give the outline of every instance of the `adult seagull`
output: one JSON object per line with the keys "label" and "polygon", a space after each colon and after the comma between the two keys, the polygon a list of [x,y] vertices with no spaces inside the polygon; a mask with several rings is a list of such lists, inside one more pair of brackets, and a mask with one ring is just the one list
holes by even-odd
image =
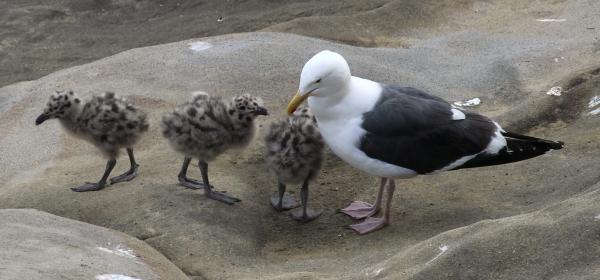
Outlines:
{"label": "adult seagull", "polygon": [[[497,123],[482,115],[455,108],[443,99],[414,88],[383,84],[353,76],[345,59],[339,54],[327,50],[318,53],[309,60],[302,69],[298,91],[288,105],[287,111],[290,116],[302,102],[308,99],[309,106],[316,118],[321,133],[325,141],[337,156],[356,168],[381,178],[380,188],[374,205],[359,201],[355,201],[341,211],[355,219],[367,218],[363,222],[349,226],[358,233],[364,234],[380,229],[390,223],[390,206],[395,187],[395,179],[412,177],[422,174],[432,174],[452,170],[502,164],[524,160],[541,155],[550,150],[562,149],[564,143],[557,141],[551,141],[504,131]],[[373,217],[381,208],[386,182],[387,186],[386,204],[382,217]]]}

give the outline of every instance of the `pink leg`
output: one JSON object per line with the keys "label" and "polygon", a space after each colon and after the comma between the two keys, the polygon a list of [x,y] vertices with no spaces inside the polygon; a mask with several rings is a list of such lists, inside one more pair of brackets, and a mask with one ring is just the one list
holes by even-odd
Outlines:
{"label": "pink leg", "polygon": [[348,207],[341,209],[341,212],[349,216],[354,219],[361,219],[373,216],[380,210],[381,201],[385,185],[387,181],[387,178],[381,178],[380,188],[376,200],[375,205],[372,205],[366,202],[359,201],[355,201],[351,203]]}
{"label": "pink leg", "polygon": [[348,226],[352,229],[361,235],[369,233],[375,231],[384,227],[388,225],[390,221],[390,214],[391,202],[395,188],[395,183],[393,179],[389,179],[388,189],[387,194],[385,211],[382,218],[369,217],[361,223]]}

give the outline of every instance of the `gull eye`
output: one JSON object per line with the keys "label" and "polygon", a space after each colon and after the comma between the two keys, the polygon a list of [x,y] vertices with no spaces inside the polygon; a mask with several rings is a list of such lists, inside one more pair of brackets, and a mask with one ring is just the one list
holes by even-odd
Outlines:
{"label": "gull eye", "polygon": [[319,80],[315,81],[315,83],[320,83],[321,81],[321,79],[317,79]]}

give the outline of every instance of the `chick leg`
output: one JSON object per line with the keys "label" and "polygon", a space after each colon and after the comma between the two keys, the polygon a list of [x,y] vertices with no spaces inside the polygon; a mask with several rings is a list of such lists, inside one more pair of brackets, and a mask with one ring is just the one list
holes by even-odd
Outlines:
{"label": "chick leg", "polygon": [[200,182],[200,181],[188,178],[187,177],[187,170],[189,165],[191,161],[191,157],[185,157],[183,163],[182,167],[178,175],[178,179],[181,185],[182,185],[187,188],[194,189],[204,189],[204,183]]}
{"label": "chick leg", "polygon": [[360,201],[356,201],[352,202],[349,206],[341,210],[341,212],[349,216],[354,219],[361,219],[365,218],[370,217],[376,214],[380,209],[383,193],[387,180],[387,178],[381,178],[380,186],[376,201],[374,205],[372,205],[366,202]]}
{"label": "chick leg", "polygon": [[278,211],[283,211],[295,208],[299,206],[299,204],[292,196],[285,194],[286,186],[285,184],[278,180],[278,193],[275,193],[270,199],[271,205]]}
{"label": "chick leg", "polygon": [[369,217],[362,222],[363,223],[355,224],[348,227],[352,229],[356,232],[361,235],[369,233],[377,230],[389,225],[390,221],[391,203],[393,195],[395,188],[395,183],[393,179],[389,179],[386,201],[386,205],[384,211],[383,217]]}
{"label": "chick leg", "polygon": [[301,194],[302,208],[294,210],[289,214],[293,217],[292,218],[300,222],[308,222],[313,220],[320,216],[323,210],[316,210],[312,209],[307,206],[308,198],[308,190],[309,182],[308,177],[304,182],[301,189]]}
{"label": "chick leg", "polygon": [[75,188],[70,189],[76,192],[97,191],[103,189],[106,185],[106,181],[115,165],[116,165],[116,159],[112,159],[108,160],[107,163],[104,173],[102,177],[98,183],[93,183],[87,182],[83,185]]}
{"label": "chick leg", "polygon": [[137,173],[139,166],[140,165],[136,163],[134,156],[133,149],[131,148],[126,148],[130,161],[130,169],[126,172],[118,176],[114,177],[110,179],[111,184],[113,184],[121,182],[129,181],[137,177]]}
{"label": "chick leg", "polygon": [[[231,205],[237,202],[240,202],[241,200],[230,196],[224,193],[212,191],[212,187],[205,187],[204,190],[205,194],[208,198],[223,202],[227,204]],[[210,184],[208,178],[208,165],[205,161],[199,160],[198,166],[199,165],[203,180],[204,186],[210,186]]]}

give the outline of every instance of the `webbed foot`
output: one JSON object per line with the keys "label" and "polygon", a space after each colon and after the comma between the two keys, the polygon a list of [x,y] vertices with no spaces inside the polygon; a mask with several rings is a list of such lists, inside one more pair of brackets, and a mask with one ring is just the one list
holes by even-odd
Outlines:
{"label": "webbed foot", "polygon": [[122,174],[117,176],[110,179],[110,183],[113,184],[123,182],[130,181],[136,177],[138,173],[137,173],[139,166],[140,165],[136,164],[133,169],[131,169],[126,172]]}
{"label": "webbed foot", "polygon": [[211,199],[215,200],[231,205],[235,204],[236,202],[240,202],[241,200],[237,198],[230,196],[222,192],[218,192],[213,191],[206,193],[206,196]]}
{"label": "webbed foot", "polygon": [[280,202],[280,197],[278,191],[271,196],[270,201],[271,204],[275,210],[280,211],[284,211],[292,209],[297,207],[300,206],[300,205],[296,199],[290,195],[286,194],[284,194]]}
{"label": "webbed foot", "polygon": [[72,188],[70,189],[73,191],[78,192],[97,191],[102,189],[106,186],[103,184],[102,184],[86,182],[85,184],[78,187]]}
{"label": "webbed foot", "polygon": [[384,218],[379,218],[369,217],[360,223],[348,226],[349,228],[353,230],[357,233],[361,235],[369,233],[380,229],[388,225]]}
{"label": "webbed foot", "polygon": [[349,216],[354,219],[361,219],[373,216],[374,215],[379,211],[379,209],[375,209],[372,205],[366,202],[358,201],[354,201],[347,207],[340,210],[343,213]]}
{"label": "webbed foot", "polygon": [[[205,184],[197,180],[188,178],[186,177],[178,177],[179,181],[180,184],[185,187],[191,189],[196,189],[194,190],[200,189],[204,189],[205,185]],[[214,188],[212,185],[211,188]]]}
{"label": "webbed foot", "polygon": [[317,218],[322,214],[322,210],[317,210],[309,208],[306,208],[306,212],[305,214],[302,208],[298,208],[298,209],[293,210],[290,212],[290,216],[295,220],[299,222],[309,222],[316,219]]}

